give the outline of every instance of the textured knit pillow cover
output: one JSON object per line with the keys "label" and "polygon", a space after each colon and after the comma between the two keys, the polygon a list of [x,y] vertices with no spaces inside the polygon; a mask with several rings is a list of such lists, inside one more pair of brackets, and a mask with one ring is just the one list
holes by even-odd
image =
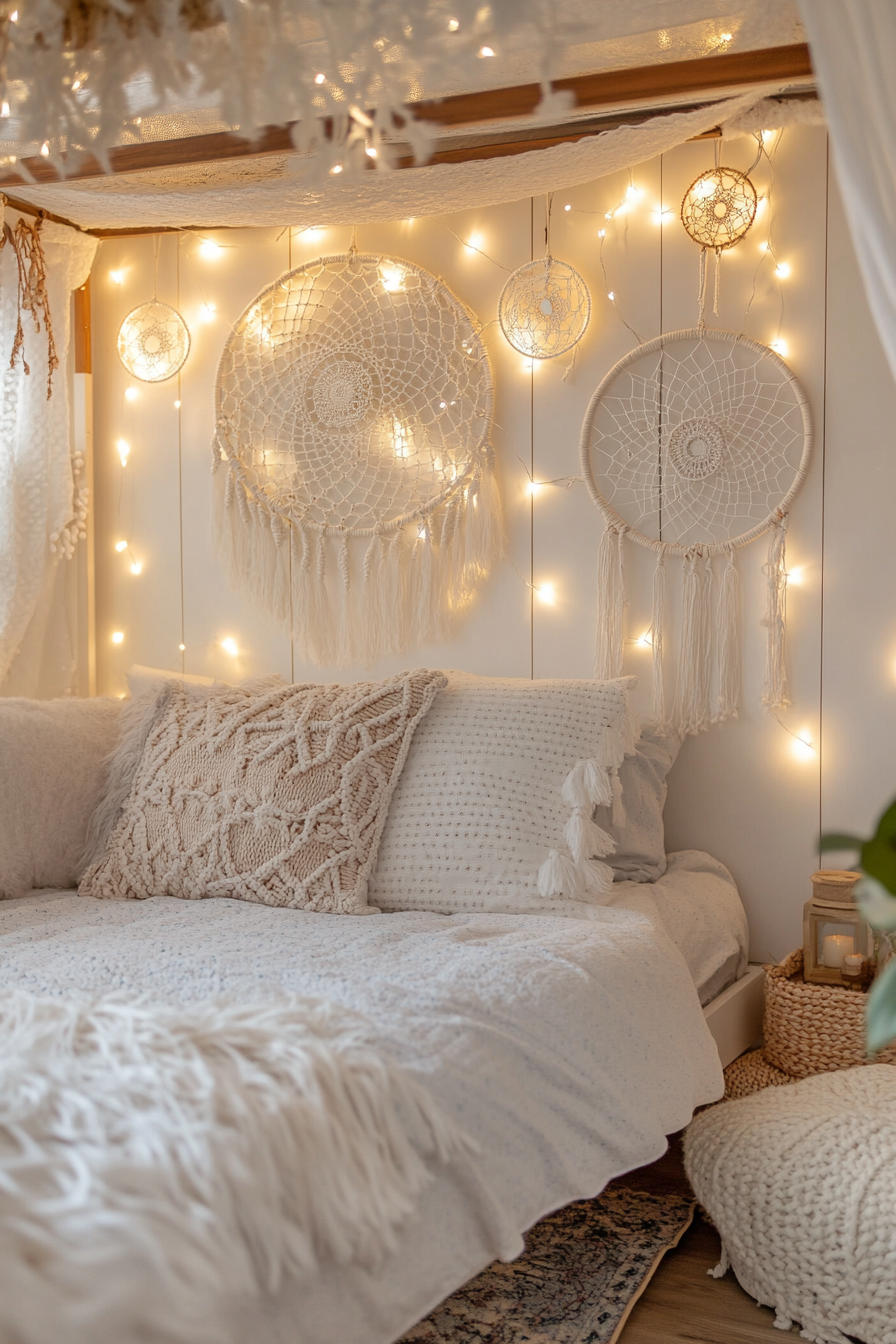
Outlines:
{"label": "textured knit pillow cover", "polygon": [[18,898],[34,888],[74,888],[79,875],[89,820],[102,795],[104,783],[103,761],[118,741],[121,703],[112,699],[72,698],[44,701],[13,698],[0,699],[0,898]]}
{"label": "textured knit pillow cover", "polygon": [[625,760],[619,770],[624,800],[624,824],[615,823],[610,807],[595,807],[594,819],[615,841],[615,849],[607,861],[613,870],[616,881],[655,882],[665,874],[667,867],[663,814],[667,793],[666,776],[674,763],[683,738],[675,734],[665,735],[645,726],[634,754]]}
{"label": "textured knit pillow cover", "polygon": [[417,733],[393,800],[370,887],[370,899],[384,910],[422,910],[448,914],[472,911],[516,912],[556,909],[561,900],[600,903],[612,889],[613,871],[600,860],[613,851],[614,840],[591,819],[595,803],[611,804],[619,795],[618,767],[635,746],[639,727],[627,704],[634,677],[609,681],[496,679],[449,671],[448,683]]}
{"label": "textured knit pillow cover", "polygon": [[289,686],[275,683],[259,693],[243,687],[207,689],[169,681],[157,696],[149,719],[123,743],[123,753],[140,751],[129,792],[102,859],[88,870],[79,886],[80,895],[104,898],[142,898],[165,895],[190,899],[229,897],[271,905],[334,913],[368,914],[367,884],[391,798],[415,730],[446,679],[440,672],[417,670],[376,683]]}

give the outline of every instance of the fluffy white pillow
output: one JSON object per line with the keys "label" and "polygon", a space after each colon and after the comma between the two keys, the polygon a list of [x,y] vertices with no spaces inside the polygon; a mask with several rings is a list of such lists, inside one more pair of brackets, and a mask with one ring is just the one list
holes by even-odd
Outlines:
{"label": "fluffy white pillow", "polygon": [[654,882],[664,875],[667,867],[663,815],[667,792],[666,777],[675,760],[682,741],[681,736],[660,734],[653,729],[645,727],[634,755],[625,760],[619,772],[624,798],[624,823],[619,824],[613,820],[610,808],[598,806],[593,813],[595,821],[610,834],[615,842],[615,850],[608,860],[617,881]]}
{"label": "fluffy white pillow", "polygon": [[612,802],[617,768],[633,749],[639,730],[627,703],[635,678],[610,681],[493,679],[449,670],[448,683],[418,729],[393,798],[368,896],[382,910],[419,910],[446,913],[554,910],[561,899],[600,902],[612,889],[613,870],[597,860],[611,852],[614,841],[591,821],[595,801]]}
{"label": "fluffy white pillow", "polygon": [[79,879],[89,820],[104,789],[104,760],[118,741],[121,704],[118,700],[72,698],[44,701],[12,698],[0,699],[0,898],[16,898],[35,888],[73,888]]}

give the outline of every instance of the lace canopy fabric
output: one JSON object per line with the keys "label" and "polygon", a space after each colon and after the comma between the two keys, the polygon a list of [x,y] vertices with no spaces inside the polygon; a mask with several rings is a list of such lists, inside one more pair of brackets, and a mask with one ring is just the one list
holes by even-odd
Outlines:
{"label": "lace canopy fabric", "polygon": [[[684,732],[696,732],[737,713],[740,692],[735,551],[769,531],[767,670],[762,702],[770,709],[787,704],[784,662],[784,549],[788,512],[808,469],[813,435],[807,395],[780,356],[759,342],[734,333],[696,328],[660,336],[630,352],[607,375],[594,394],[584,421],[581,440],[582,469],[590,492],[607,522],[599,553],[597,677],[620,676],[623,663],[623,538],[627,538],[656,553],[652,628],[656,721]],[[665,557],[682,559],[684,588],[675,706],[667,709],[664,671]],[[717,619],[710,614],[713,557],[726,558],[719,585]],[[716,650],[717,695],[713,704],[713,645]]]}
{"label": "lace canopy fabric", "polygon": [[282,277],[262,293],[240,318],[227,342],[218,371],[215,445],[217,544],[231,583],[292,629],[303,655],[321,664],[364,660],[447,634],[449,617],[463,606],[504,548],[489,436],[492,406],[491,377],[477,320],[438,279],[420,268],[395,258],[352,252],[316,260]]}

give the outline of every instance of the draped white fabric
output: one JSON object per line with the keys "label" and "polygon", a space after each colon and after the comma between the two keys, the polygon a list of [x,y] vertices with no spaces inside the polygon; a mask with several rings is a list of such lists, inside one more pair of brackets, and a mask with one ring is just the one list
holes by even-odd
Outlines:
{"label": "draped white fabric", "polygon": [[[71,325],[71,292],[87,280],[98,240],[66,227],[45,221],[42,230],[50,311],[60,365],[54,376],[52,398],[47,399],[48,350],[46,331],[36,332],[31,317],[24,315],[25,353],[31,372],[26,374],[20,361],[9,367],[17,317],[17,271],[12,246],[0,251],[0,688],[5,693],[34,694],[40,684],[42,650],[46,647],[47,631],[41,630],[39,638],[26,638],[35,613],[59,612],[59,603],[53,600],[58,560],[50,541],[71,523],[75,509],[75,480],[72,457],[70,405],[67,364]],[[14,688],[5,683],[15,660]]]}
{"label": "draped white fabric", "polygon": [[896,83],[893,78],[893,61],[896,54],[896,4],[891,0],[801,0],[801,9],[831,134],[834,163],[871,310],[892,371],[896,378]]}

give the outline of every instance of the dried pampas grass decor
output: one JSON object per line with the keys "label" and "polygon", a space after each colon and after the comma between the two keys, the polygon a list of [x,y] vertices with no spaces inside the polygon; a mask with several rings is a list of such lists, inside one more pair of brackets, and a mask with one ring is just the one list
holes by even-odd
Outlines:
{"label": "dried pampas grass decor", "polygon": [[292,631],[301,656],[319,664],[371,663],[377,656],[448,637],[450,618],[469,603],[476,588],[503,553],[501,513],[489,438],[493,396],[489,365],[475,316],[433,275],[404,260],[354,251],[318,259],[286,274],[260,294],[237,321],[223,352],[216,382],[217,425],[214,443],[216,544],[231,584]]}

